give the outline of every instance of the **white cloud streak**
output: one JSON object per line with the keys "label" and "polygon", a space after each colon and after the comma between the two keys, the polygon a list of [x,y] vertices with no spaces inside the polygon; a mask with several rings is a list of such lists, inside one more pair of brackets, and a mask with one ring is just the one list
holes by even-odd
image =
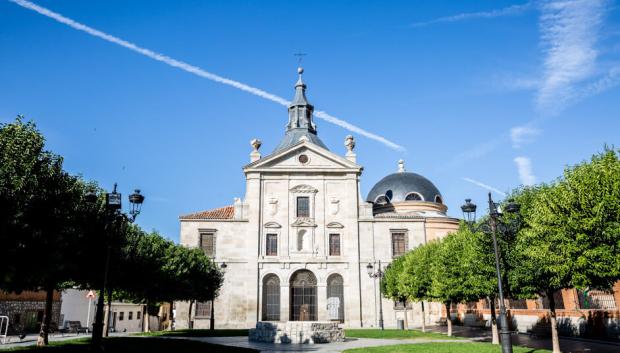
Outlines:
{"label": "white cloud streak", "polygon": [[508,195],[507,194],[494,187],[488,185],[473,179],[464,177],[463,180],[473,184],[489,191],[495,192],[496,193],[504,197]]}
{"label": "white cloud streak", "polygon": [[596,73],[595,69],[598,52],[596,46],[606,7],[606,0],[563,0],[561,1],[550,1],[542,4],[540,21],[541,41],[546,56],[544,61],[543,78],[537,94],[537,107],[542,111],[548,113],[556,113],[573,100],[577,94],[575,85],[589,79]]}
{"label": "white cloud streak", "polygon": [[[133,51],[152,59],[206,79],[230,86],[284,106],[288,106],[291,102],[279,96],[249,85],[206,71],[201,68],[139,46],[135,44],[93,28],[45,8],[37,5],[29,1],[21,0],[7,0],[22,7],[36,12],[72,28],[78,30]],[[314,114],[319,118],[353,132],[379,142],[389,147],[398,151],[404,151],[405,148],[379,135],[367,131],[361,128],[329,114],[323,111],[318,111]]]}
{"label": "white cloud streak", "polygon": [[413,27],[421,27],[441,23],[446,23],[477,19],[484,19],[517,15],[522,13],[533,7],[532,1],[524,4],[513,5],[505,8],[486,11],[467,13],[463,13],[455,15],[442,17],[427,21],[417,22],[410,25]]}
{"label": "white cloud streak", "polygon": [[528,186],[532,185],[536,183],[536,177],[533,175],[532,164],[530,159],[526,157],[515,157],[514,162],[516,163],[519,175],[520,180],[523,185]]}
{"label": "white cloud streak", "polygon": [[534,138],[542,132],[540,130],[527,125],[523,126],[518,126],[511,128],[510,133],[513,148],[520,148],[525,144],[533,142]]}

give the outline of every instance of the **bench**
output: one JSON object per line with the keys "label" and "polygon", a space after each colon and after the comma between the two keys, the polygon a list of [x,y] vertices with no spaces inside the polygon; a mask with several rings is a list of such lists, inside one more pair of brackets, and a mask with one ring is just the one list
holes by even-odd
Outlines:
{"label": "bench", "polygon": [[86,327],[82,327],[80,321],[66,321],[64,326],[63,328],[59,330],[62,334],[67,333],[74,333],[78,335],[81,333],[88,333],[88,328]]}

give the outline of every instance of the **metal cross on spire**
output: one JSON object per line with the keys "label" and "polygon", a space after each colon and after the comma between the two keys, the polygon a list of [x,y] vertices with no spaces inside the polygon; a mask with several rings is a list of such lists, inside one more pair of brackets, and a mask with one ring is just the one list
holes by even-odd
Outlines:
{"label": "metal cross on spire", "polygon": [[299,53],[295,53],[294,56],[296,56],[298,59],[298,66],[302,67],[301,66],[301,64],[303,60],[303,57],[307,55],[306,53],[298,52]]}

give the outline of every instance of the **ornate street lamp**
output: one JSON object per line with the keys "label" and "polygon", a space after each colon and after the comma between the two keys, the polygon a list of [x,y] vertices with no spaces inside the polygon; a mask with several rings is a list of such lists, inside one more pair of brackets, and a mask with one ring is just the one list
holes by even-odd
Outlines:
{"label": "ornate street lamp", "polygon": [[464,217],[464,218],[468,224],[472,224],[475,223],[476,217],[476,211],[477,207],[473,202],[472,204],[471,199],[467,198],[469,199],[465,199],[465,203],[461,207]]}
{"label": "ornate street lamp", "polygon": [[[499,315],[500,331],[502,353],[512,353],[511,334],[508,328],[508,324],[504,302],[502,279],[500,267],[499,250],[496,236],[498,224],[498,218],[503,215],[501,209],[497,203],[493,202],[490,191],[488,194],[489,212],[489,220],[490,232],[493,238],[493,242],[497,277],[498,281],[498,290],[500,311]],[[476,205],[471,202],[471,199],[466,199],[465,204],[461,206],[465,218],[472,231],[477,231],[479,230],[486,231],[486,227],[482,226],[477,229],[474,224],[475,218]],[[506,212],[516,214],[520,209],[521,206],[511,200],[505,206]]]}
{"label": "ornate street lamp", "polygon": [[379,259],[378,264],[379,269],[375,272],[372,264],[368,263],[366,267],[369,277],[374,279],[379,278],[379,315],[379,325],[382,331],[384,328],[383,312],[382,305],[382,292],[381,281],[384,275],[381,266],[381,262]]}
{"label": "ornate street lamp", "polygon": [[145,197],[141,194],[139,189],[135,189],[134,193],[130,195],[129,196],[129,201],[131,205],[131,208],[129,213],[131,217],[131,222],[133,223],[138,215],[140,214],[142,204],[144,201]]}
{"label": "ornate street lamp", "polygon": [[[111,253],[111,243],[109,238],[106,250],[106,255],[103,281],[97,303],[97,308],[95,317],[95,321],[93,325],[92,346],[97,349],[100,348],[104,329],[103,317],[104,303],[104,293],[107,286]],[[108,229],[111,225],[122,217],[125,218],[121,213],[122,205],[122,194],[117,192],[117,183],[115,183],[112,193],[105,193],[105,203],[107,214],[106,229]],[[135,222],[136,217],[140,214],[141,206],[144,201],[144,196],[140,194],[140,190],[136,189],[134,193],[129,196],[129,200],[131,208],[129,213],[131,217],[125,219],[132,223]],[[94,191],[89,191],[85,196],[85,201],[92,205],[96,204],[98,197]],[[110,312],[111,303],[109,303],[108,312]],[[111,293],[109,290],[108,294],[109,298]]]}

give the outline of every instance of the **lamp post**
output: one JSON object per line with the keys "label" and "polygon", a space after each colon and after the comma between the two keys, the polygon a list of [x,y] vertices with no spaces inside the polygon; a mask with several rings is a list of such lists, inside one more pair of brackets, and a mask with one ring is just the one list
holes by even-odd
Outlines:
{"label": "lamp post", "polygon": [[[93,328],[92,340],[91,342],[93,347],[98,348],[101,346],[104,328],[103,318],[104,304],[104,296],[105,290],[108,285],[109,268],[112,248],[111,239],[107,239],[105,260],[103,281],[100,290],[100,295],[98,296],[96,313]],[[121,194],[117,192],[117,184],[115,183],[112,193],[105,193],[105,200],[106,222],[105,231],[109,231],[116,218],[121,215],[120,211],[122,207]],[[140,213],[142,204],[144,200],[144,196],[140,194],[140,190],[136,189],[134,193],[129,196],[129,201],[131,205],[129,222],[133,223]],[[99,198],[94,191],[90,191],[85,196],[86,202],[92,205],[96,204]],[[109,304],[108,311],[111,309]]]}
{"label": "lamp post", "polygon": [[381,266],[381,262],[379,259],[378,264],[379,269],[375,272],[374,273],[373,265],[370,263],[366,266],[367,272],[370,278],[375,278],[373,279],[379,278],[379,295],[380,293],[379,300],[379,325],[382,331],[384,328],[383,312],[382,305],[382,292],[381,281],[383,277],[384,273],[382,270]]}
{"label": "lamp post", "polygon": [[[490,233],[492,234],[496,269],[498,284],[499,306],[500,310],[499,316],[501,345],[502,353],[512,353],[511,336],[510,332],[508,328],[508,323],[504,301],[503,289],[498,245],[496,235],[497,231],[498,219],[502,214],[498,204],[493,202],[490,191],[488,194],[489,212],[489,221]],[[472,230],[477,231],[474,226],[476,215],[476,208],[478,207],[467,198],[465,204],[461,206],[463,212],[464,218]],[[508,213],[518,213],[520,206],[511,201],[509,201],[505,208]]]}
{"label": "lamp post", "polygon": [[[213,294],[211,302],[210,323],[210,330],[214,330],[215,329],[214,324],[215,326],[214,317],[214,303],[215,297]],[[225,271],[227,267],[227,263],[223,262],[219,265],[223,272],[224,271]]]}

